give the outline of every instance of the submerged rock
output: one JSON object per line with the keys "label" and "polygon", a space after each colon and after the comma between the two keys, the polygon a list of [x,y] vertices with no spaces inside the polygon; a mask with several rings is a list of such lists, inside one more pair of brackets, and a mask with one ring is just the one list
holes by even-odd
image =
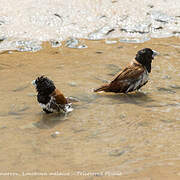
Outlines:
{"label": "submerged rock", "polygon": [[85,44],[81,44],[79,40],[75,38],[71,38],[67,40],[65,44],[66,47],[73,48],[77,48],[82,49],[83,48],[87,48],[87,47]]}
{"label": "submerged rock", "polygon": [[16,50],[23,52],[31,51],[34,52],[38,51],[42,48],[41,46],[41,42],[30,40],[20,40],[12,42],[12,46],[16,48]]}
{"label": "submerged rock", "polygon": [[72,87],[76,87],[77,85],[77,83],[75,82],[69,82],[68,85]]}
{"label": "submerged rock", "polygon": [[174,89],[180,90],[180,85],[179,85],[174,84],[169,86]]}
{"label": "submerged rock", "polygon": [[143,23],[132,25],[131,23],[127,23],[123,25],[122,26],[120,30],[123,32],[132,33],[136,33],[145,34],[150,32],[151,23],[149,22],[141,22]]}
{"label": "submerged rock", "polygon": [[9,127],[6,126],[1,126],[0,129],[5,129]]}
{"label": "submerged rock", "polygon": [[102,54],[104,52],[100,51],[96,51],[97,54]]}
{"label": "submerged rock", "polygon": [[127,116],[123,113],[121,114],[120,114],[119,118],[121,119],[125,119],[126,117]]}
{"label": "submerged rock", "polygon": [[59,41],[55,40],[51,40],[50,42],[52,47],[59,47],[63,44]]}
{"label": "submerged rock", "polygon": [[60,133],[61,132],[57,131],[53,133],[52,132],[51,137],[56,138]]}
{"label": "submerged rock", "polygon": [[119,156],[123,155],[126,151],[127,150],[122,150],[116,149],[110,152],[109,153],[110,156]]}

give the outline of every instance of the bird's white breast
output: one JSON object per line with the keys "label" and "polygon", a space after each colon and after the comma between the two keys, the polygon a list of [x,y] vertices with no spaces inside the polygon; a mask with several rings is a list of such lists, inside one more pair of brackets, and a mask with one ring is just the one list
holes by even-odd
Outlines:
{"label": "bird's white breast", "polygon": [[52,108],[51,107],[51,103],[55,100],[54,97],[51,97],[50,101],[46,104],[40,103],[39,104],[43,110],[44,109],[45,109],[51,112],[55,112],[56,111]]}
{"label": "bird's white breast", "polygon": [[146,69],[142,75],[142,77],[141,84],[142,84],[146,83],[149,79],[149,75],[147,74],[149,74],[147,70]]}
{"label": "bird's white breast", "polygon": [[142,75],[140,75],[138,79],[136,79],[138,80],[133,83],[130,83],[130,85],[126,92],[133,91],[139,89],[139,87],[143,86],[148,80],[149,79],[148,74],[148,70],[147,72],[146,68]]}
{"label": "bird's white breast", "polygon": [[[73,109],[71,103],[66,104],[61,106],[60,104],[57,104],[56,103],[56,101],[54,97],[52,95],[50,101],[46,104],[39,103],[39,105],[40,105],[42,109],[46,109],[47,111],[54,112],[60,111],[60,110],[65,113],[69,113],[69,112],[73,111]],[[51,108],[53,103],[54,104],[56,104],[56,105],[58,108],[59,109],[55,109]]]}

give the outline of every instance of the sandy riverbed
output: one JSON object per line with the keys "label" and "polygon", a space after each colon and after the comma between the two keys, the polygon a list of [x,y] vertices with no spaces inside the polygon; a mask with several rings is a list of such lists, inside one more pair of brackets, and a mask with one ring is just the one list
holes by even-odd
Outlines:
{"label": "sandy riverbed", "polygon": [[[0,168],[2,172],[15,172],[19,174],[12,179],[24,179],[23,172],[51,173],[54,172],[68,173],[60,179],[84,179],[88,180],[101,179],[109,179],[108,172],[111,176],[111,179],[138,179],[142,180],[157,179],[180,179],[180,148],[179,144],[180,112],[180,63],[179,59],[180,53],[180,47],[179,38],[175,38],[157,39],[153,39],[147,42],[139,44],[118,43],[112,44],[106,44],[104,40],[98,41],[89,41],[81,39],[80,42],[89,47],[82,49],[72,49],[64,46],[52,48],[50,43],[44,43],[42,50],[35,52],[28,52],[6,51],[0,54],[0,81],[1,85],[0,92],[0,111],[1,153],[0,157],[1,163]],[[137,51],[144,47],[150,47],[161,53],[153,62],[149,82],[140,92],[127,95],[117,94],[97,94],[92,92],[92,89],[109,80],[134,57]],[[42,112],[36,101],[36,93],[30,82],[38,76],[44,74],[54,80],[57,87],[67,96],[72,96],[77,98],[80,102],[74,104],[74,111],[66,116],[56,115],[47,115]],[[59,176],[36,176],[30,175],[27,179],[59,179]],[[86,172],[99,173],[98,176],[81,175]],[[111,175],[112,172],[118,175],[116,176]],[[12,177],[5,176],[5,180]],[[56,130],[59,134],[55,135]]]}

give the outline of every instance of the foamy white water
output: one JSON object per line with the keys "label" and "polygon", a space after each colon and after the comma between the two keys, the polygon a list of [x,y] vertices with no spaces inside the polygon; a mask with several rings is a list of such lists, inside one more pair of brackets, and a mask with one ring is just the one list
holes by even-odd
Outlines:
{"label": "foamy white water", "polygon": [[121,37],[122,41],[129,36],[134,37],[143,37],[145,41],[152,37],[166,37],[174,35],[180,35],[180,0],[140,0],[118,0],[60,0],[0,0],[1,9],[0,10],[0,37],[2,40],[7,38],[9,40],[33,40],[42,41],[57,40],[61,41],[70,37],[94,39]]}

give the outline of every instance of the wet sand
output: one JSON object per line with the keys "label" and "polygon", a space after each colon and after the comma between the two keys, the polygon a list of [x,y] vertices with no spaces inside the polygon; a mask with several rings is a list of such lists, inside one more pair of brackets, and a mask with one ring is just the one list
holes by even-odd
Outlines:
{"label": "wet sand", "polygon": [[[180,179],[180,147],[179,143],[180,115],[180,63],[179,59],[180,53],[180,44],[179,38],[174,37],[165,39],[153,39],[147,42],[139,44],[118,43],[112,44],[107,44],[103,41],[94,41],[80,40],[89,47],[82,49],[74,49],[63,46],[56,48],[52,48],[50,43],[44,43],[41,51],[33,52],[3,51],[0,55],[0,81],[1,85],[0,92],[0,129],[1,137],[0,142],[1,146],[0,165],[1,172],[14,172],[19,173],[19,176],[14,176],[13,179],[84,179],[88,180],[105,179],[136,179],[140,180],[161,179]],[[106,93],[97,94],[92,92],[92,89],[98,87],[105,82],[110,81],[135,55],[138,50],[145,47],[149,47],[161,53],[153,62],[149,83],[139,92],[133,93],[127,95],[119,94]],[[36,100],[36,93],[30,82],[38,76],[44,74],[53,80],[58,88],[67,96],[76,97],[80,101],[73,105],[74,111],[66,116],[58,114],[53,114],[47,115],[43,113]],[[22,176],[24,172],[50,173],[55,172],[67,173],[66,176]],[[90,176],[85,173],[98,173],[94,176]],[[8,176],[4,176],[5,180],[13,178]],[[53,134],[58,131],[58,135]]]}

